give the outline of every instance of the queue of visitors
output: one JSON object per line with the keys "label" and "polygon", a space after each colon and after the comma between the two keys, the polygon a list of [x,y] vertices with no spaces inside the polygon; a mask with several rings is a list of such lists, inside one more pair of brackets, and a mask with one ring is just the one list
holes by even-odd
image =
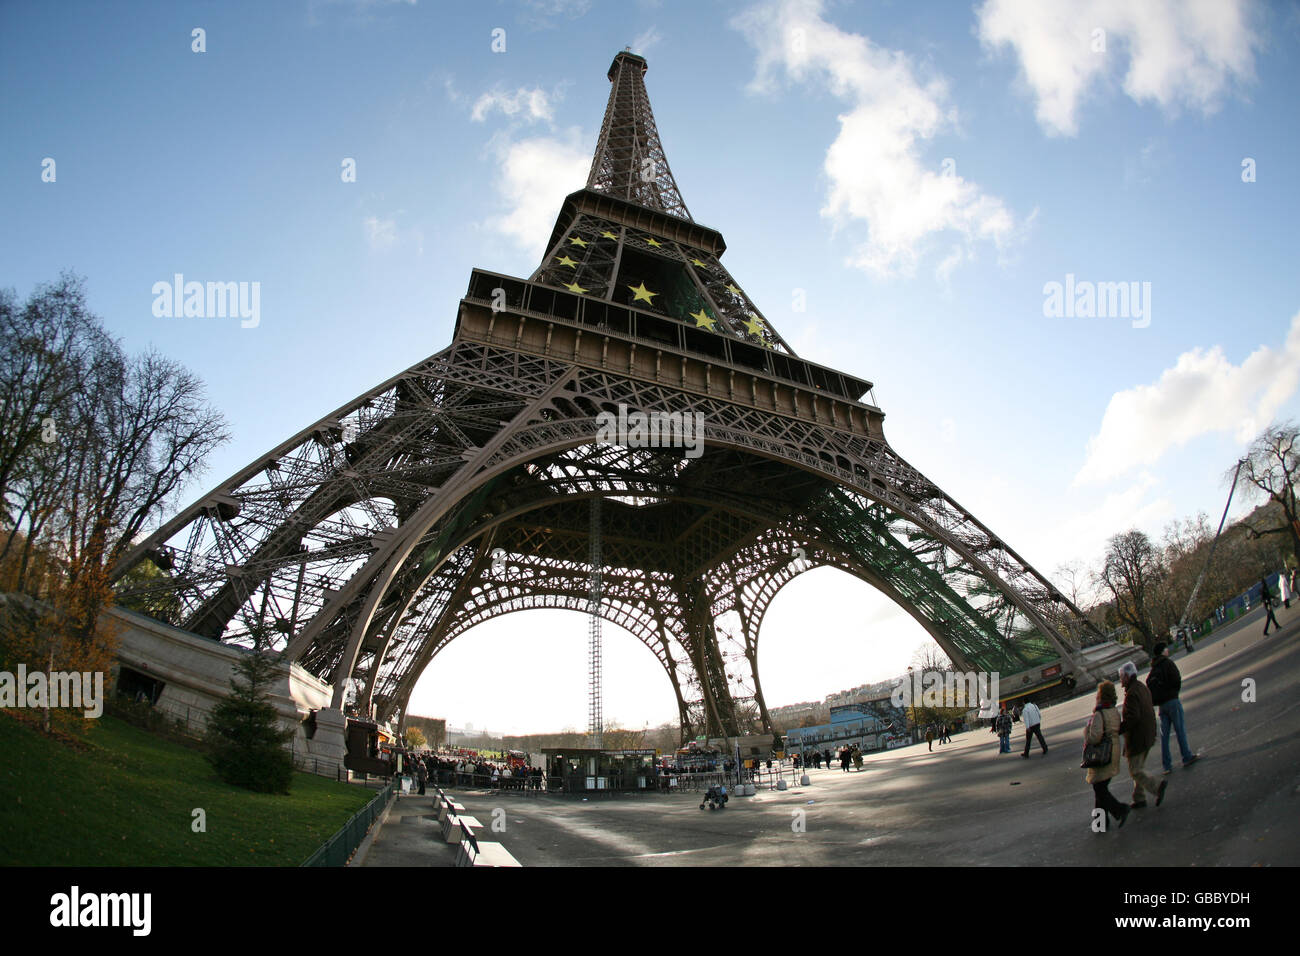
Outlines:
{"label": "queue of visitors", "polygon": [[496,789],[531,790],[543,790],[544,770],[538,767],[513,765],[509,762],[489,759],[471,752],[443,752],[421,751],[405,753],[403,771],[414,776],[419,786],[419,793],[424,795],[427,782],[445,786],[473,786]]}

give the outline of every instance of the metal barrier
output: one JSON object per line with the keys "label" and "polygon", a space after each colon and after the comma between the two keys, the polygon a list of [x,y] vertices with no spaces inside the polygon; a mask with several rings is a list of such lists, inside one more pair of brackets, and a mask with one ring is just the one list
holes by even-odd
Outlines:
{"label": "metal barrier", "polygon": [[465,789],[489,790],[495,792],[513,792],[525,795],[537,795],[548,791],[549,781],[559,778],[535,777],[518,777],[504,778],[499,776],[495,779],[489,774],[465,773],[441,771],[430,778],[430,784],[445,788],[450,787]]}
{"label": "metal barrier", "polygon": [[646,776],[647,786],[625,786],[622,780],[606,778],[606,786],[588,791],[585,786],[571,787],[576,780],[585,782],[584,778],[551,776],[506,779],[499,777],[494,780],[491,775],[445,772],[432,776],[430,785],[450,789],[487,791],[496,794],[516,794],[529,797],[547,794],[579,793],[588,797],[621,793],[640,793],[705,792],[712,786],[726,786],[729,791],[744,784],[754,784],[756,788],[776,790],[780,779],[787,779],[790,786],[797,785],[802,774],[809,772],[786,761],[770,770],[717,771],[693,773],[662,773]]}
{"label": "metal barrier", "polygon": [[301,866],[308,867],[339,867],[344,866],[360,844],[374,821],[387,807],[395,795],[395,781],[389,781],[379,793],[354,815]]}

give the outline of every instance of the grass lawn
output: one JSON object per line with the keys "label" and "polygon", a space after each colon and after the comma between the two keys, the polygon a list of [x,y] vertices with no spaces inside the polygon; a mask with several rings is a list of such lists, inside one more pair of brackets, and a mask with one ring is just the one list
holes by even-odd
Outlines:
{"label": "grass lawn", "polygon": [[[0,865],[73,866],[295,866],[301,864],[375,794],[373,790],[296,772],[289,796],[257,794],[221,783],[202,754],[105,715],[95,722],[84,738],[89,747],[82,750],[54,741],[0,712]],[[192,832],[195,808],[206,811],[206,832]]]}

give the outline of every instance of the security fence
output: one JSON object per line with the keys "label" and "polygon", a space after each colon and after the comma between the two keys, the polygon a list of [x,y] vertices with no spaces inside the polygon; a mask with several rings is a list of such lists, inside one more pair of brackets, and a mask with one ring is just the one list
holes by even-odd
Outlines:
{"label": "security fence", "polygon": [[308,867],[343,867],[355,851],[378,816],[386,809],[396,793],[395,783],[390,781],[362,808],[358,811],[301,866]]}
{"label": "security fence", "polygon": [[[713,771],[686,773],[664,772],[626,777],[613,776],[590,778],[581,775],[505,778],[499,775],[439,771],[430,775],[426,789],[434,788],[486,791],[496,794],[517,794],[524,797],[570,793],[589,797],[625,793],[705,792],[712,786],[726,786],[729,790],[745,784],[753,784],[756,789],[777,790],[781,780],[787,780],[787,786],[796,786],[805,770],[795,767],[788,759],[768,770]],[[410,792],[416,792],[418,785],[411,779]],[[403,786],[399,777],[397,786]]]}

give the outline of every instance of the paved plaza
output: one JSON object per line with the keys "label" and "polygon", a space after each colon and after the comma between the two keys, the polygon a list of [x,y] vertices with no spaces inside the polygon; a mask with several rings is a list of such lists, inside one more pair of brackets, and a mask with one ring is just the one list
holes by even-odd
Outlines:
{"label": "paved plaza", "polygon": [[[1134,811],[1122,829],[1098,835],[1091,830],[1092,793],[1080,768],[1082,729],[1092,709],[1092,695],[1044,709],[1047,756],[1035,745],[1028,760],[1022,759],[1023,727],[1017,723],[1012,755],[999,755],[996,738],[986,730],[969,731],[928,753],[925,743],[866,757],[862,772],[811,769],[809,786],[733,798],[724,811],[698,810],[699,794],[622,795],[582,798],[452,790],[467,811],[487,826],[504,809],[505,832],[483,832],[481,839],[500,841],[523,866],[674,866],[1141,865],[1198,866],[1297,865],[1300,857],[1300,602],[1277,611],[1284,629],[1262,638],[1263,618],[1258,609],[1175,660],[1183,676],[1182,695],[1190,743],[1204,758],[1184,770],[1173,741],[1174,765],[1164,806]],[[400,798],[359,858],[364,866],[450,866],[457,849],[441,841],[432,796]],[[1112,782],[1111,791],[1127,804],[1133,788],[1125,768]],[[1255,681],[1256,702],[1243,703],[1243,680]],[[1160,773],[1159,741],[1147,765]]]}

